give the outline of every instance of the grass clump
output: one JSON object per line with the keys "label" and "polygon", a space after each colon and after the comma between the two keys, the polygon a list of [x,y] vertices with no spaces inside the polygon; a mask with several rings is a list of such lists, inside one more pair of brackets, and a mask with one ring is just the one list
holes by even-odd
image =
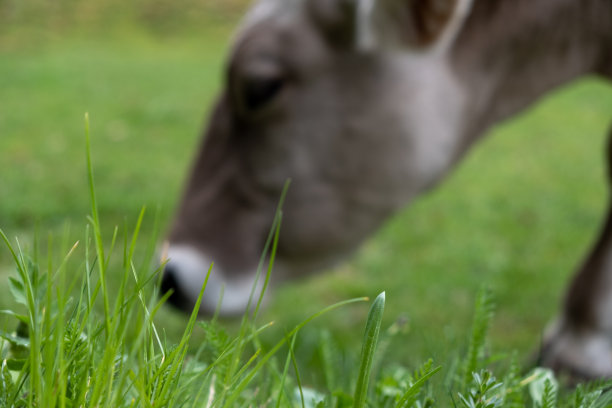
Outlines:
{"label": "grass clump", "polygon": [[[272,347],[264,349],[257,336],[272,323],[255,327],[253,318],[245,318],[239,335],[233,339],[214,320],[198,324],[206,331],[206,342],[187,356],[189,340],[196,325],[197,313],[205,286],[202,290],[183,336],[177,344],[171,344],[159,332],[152,320],[166,298],[158,299],[155,292],[156,271],[148,274],[134,266],[129,247],[124,245],[126,272],[118,293],[114,297],[102,283],[110,257],[99,263],[95,255],[92,262],[83,262],[84,272],[80,277],[70,279],[64,264],[44,272],[2,233],[2,237],[14,257],[18,273],[11,281],[11,290],[17,302],[23,305],[28,312],[21,314],[7,310],[2,312],[19,321],[16,332],[0,331],[0,351],[2,359],[0,389],[0,407],[7,407],[235,407],[255,402],[266,403],[275,400],[277,406],[293,405],[294,394],[286,390],[297,383],[301,404],[305,406],[304,392],[299,383],[298,371],[293,350],[298,332],[311,320],[338,307],[366,299],[360,298],[337,303],[307,318]],[[288,353],[284,370],[280,370],[275,356],[288,343]],[[289,366],[293,366],[295,375],[289,379]],[[100,275],[94,274],[95,264],[100,265]],[[69,252],[66,259],[76,250],[76,244]],[[73,296],[75,286],[77,296]]]}
{"label": "grass clump", "polygon": [[[286,407],[430,407],[451,405],[466,408],[530,407],[543,408],[567,407],[598,408],[609,406],[611,399],[606,384],[581,385],[572,393],[563,392],[550,370],[538,369],[526,375],[520,373],[514,357],[506,367],[488,360],[482,329],[488,326],[489,313],[476,312],[473,333],[464,358],[446,375],[452,379],[445,395],[437,394],[431,380],[444,369],[428,361],[412,372],[397,364],[381,364],[382,356],[376,354],[380,336],[390,335],[381,329],[385,298],[383,293],[374,301],[367,319],[361,357],[353,359],[353,370],[346,372],[343,367],[330,364],[321,369],[328,385],[328,389],[313,389],[302,384],[295,352],[297,335],[311,320],[338,307],[365,299],[351,299],[331,306],[309,317],[271,346],[264,346],[258,336],[273,323],[256,325],[252,316],[245,317],[238,335],[232,336],[216,321],[197,322],[197,312],[203,289],[182,338],[174,345],[159,331],[152,319],[166,298],[158,299],[155,288],[156,273],[134,266],[132,243],[137,236],[137,228],[122,249],[125,277],[117,293],[112,293],[102,283],[112,251],[107,251],[104,263],[86,249],[80,276],[71,276],[68,260],[77,252],[78,243],[69,248],[63,261],[57,266],[50,261],[44,271],[39,268],[35,257],[27,257],[18,244],[14,245],[2,234],[17,266],[17,276],[10,280],[11,291],[16,301],[24,307],[25,313],[7,310],[1,312],[18,322],[15,331],[0,330],[0,407],[228,407],[253,406]],[[206,340],[197,348],[189,351],[189,339],[194,329],[204,329]],[[338,349],[332,339],[323,332],[321,348],[331,360]],[[483,291],[477,300],[477,309],[483,306],[483,299],[490,299],[490,293]],[[85,242],[96,241],[90,237],[92,228],[87,230]],[[283,349],[286,353],[285,359],[278,358]]]}

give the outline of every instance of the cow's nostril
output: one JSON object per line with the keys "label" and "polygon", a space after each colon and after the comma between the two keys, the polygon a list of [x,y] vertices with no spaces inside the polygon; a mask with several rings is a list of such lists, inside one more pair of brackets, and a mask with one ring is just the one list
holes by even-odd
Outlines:
{"label": "cow's nostril", "polygon": [[166,293],[171,290],[175,289],[177,285],[174,267],[167,265],[164,268],[161,283],[160,291],[162,295]]}
{"label": "cow's nostril", "polygon": [[161,295],[164,295],[170,291],[172,292],[168,299],[168,303],[173,306],[179,309],[184,310],[188,309],[189,305],[189,301],[184,294],[180,289],[177,278],[177,274],[174,267],[170,265],[166,265],[164,269],[161,283],[160,287],[160,291]]}

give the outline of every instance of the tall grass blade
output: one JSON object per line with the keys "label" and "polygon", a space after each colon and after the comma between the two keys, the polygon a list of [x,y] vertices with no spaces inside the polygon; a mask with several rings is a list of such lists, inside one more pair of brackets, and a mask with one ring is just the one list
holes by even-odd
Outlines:
{"label": "tall grass blade", "polygon": [[286,380],[288,373],[289,366],[293,355],[293,348],[295,347],[295,343],[298,333],[296,332],[292,337],[291,342],[289,342],[289,349],[284,368],[282,375],[280,379],[280,383],[278,387],[279,389],[277,401],[275,408],[279,408],[281,405],[282,398],[284,394],[284,388]]}
{"label": "tall grass blade", "polygon": [[380,332],[385,303],[385,292],[381,292],[374,301],[369,312],[364,335],[364,340],[362,348],[359,373],[354,398],[354,408],[360,408],[365,406],[372,364]]}
{"label": "tall grass blade", "polygon": [[[256,281],[259,279],[259,276],[264,259],[268,252],[268,248],[270,245],[270,239],[272,239],[272,246],[271,246],[267,272],[265,278],[264,284],[258,299],[253,315],[253,320],[255,320],[257,316],[263,300],[270,279],[272,268],[275,260],[279,236],[283,213],[282,210],[291,181],[292,180],[287,180],[284,185],[277,207],[272,228],[271,227],[270,235],[267,240],[258,269]],[[249,299],[249,307],[251,303],[251,299]]]}
{"label": "tall grass blade", "polygon": [[97,257],[97,261],[104,306],[106,336],[110,336],[111,332],[110,309],[108,294],[108,290],[106,284],[106,261],[101,229],[95,189],[93,166],[91,158],[91,148],[90,129],[89,114],[85,113],[85,120],[86,157],[89,191],[90,195],[91,215],[90,220],[92,226]]}
{"label": "tall grass blade", "polygon": [[[224,377],[224,386],[220,394],[219,399],[224,402],[227,392],[234,376],[238,370],[238,366],[244,350],[249,329],[253,331],[251,322],[255,322],[268,285],[275,256],[278,243],[280,226],[282,218],[282,213],[281,209],[288,190],[290,181],[286,181],[276,210],[272,226],[267,237],[256,271],[255,279],[248,298],[247,307],[243,315],[239,333],[236,344],[236,348],[232,350],[232,356],[227,370]],[[261,275],[264,263],[269,252],[270,254],[267,271],[262,289],[259,294],[255,308],[251,317],[251,308]],[[256,335],[252,337],[256,350],[262,347]]]}

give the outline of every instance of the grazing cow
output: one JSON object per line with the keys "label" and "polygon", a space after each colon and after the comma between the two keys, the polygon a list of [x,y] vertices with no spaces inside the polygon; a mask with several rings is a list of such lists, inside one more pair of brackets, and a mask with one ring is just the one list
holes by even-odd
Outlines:
{"label": "grazing cow", "polygon": [[[612,0],[259,0],[248,14],[237,37],[228,63],[225,87],[218,100],[169,237],[168,263],[164,273],[163,290],[175,289],[170,301],[185,308],[192,306],[212,260],[215,264],[201,307],[204,313],[213,312],[222,294],[221,314],[241,313],[245,309],[258,262],[285,180],[293,179],[285,203],[283,224],[278,247],[275,274],[292,277],[323,268],[350,254],[391,215],[421,193],[436,185],[492,125],[521,111],[551,89],[579,77],[594,74],[612,80]],[[549,331],[542,355],[544,364],[590,376],[612,376],[612,217],[608,217],[598,241],[571,284],[557,324]]]}

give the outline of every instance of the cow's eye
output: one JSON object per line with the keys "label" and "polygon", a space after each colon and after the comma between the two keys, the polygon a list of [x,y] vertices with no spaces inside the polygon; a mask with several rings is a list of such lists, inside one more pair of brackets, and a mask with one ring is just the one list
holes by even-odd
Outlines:
{"label": "cow's eye", "polygon": [[254,56],[247,55],[242,58],[236,59],[230,72],[230,86],[233,91],[234,101],[242,114],[249,116],[253,114],[257,116],[268,108],[279,95],[286,85],[287,71],[284,65],[276,57],[263,54]]}
{"label": "cow's eye", "polygon": [[248,112],[253,112],[260,110],[273,101],[282,89],[284,84],[284,79],[279,75],[274,75],[270,76],[255,76],[245,78],[242,85],[242,95],[244,106]]}

